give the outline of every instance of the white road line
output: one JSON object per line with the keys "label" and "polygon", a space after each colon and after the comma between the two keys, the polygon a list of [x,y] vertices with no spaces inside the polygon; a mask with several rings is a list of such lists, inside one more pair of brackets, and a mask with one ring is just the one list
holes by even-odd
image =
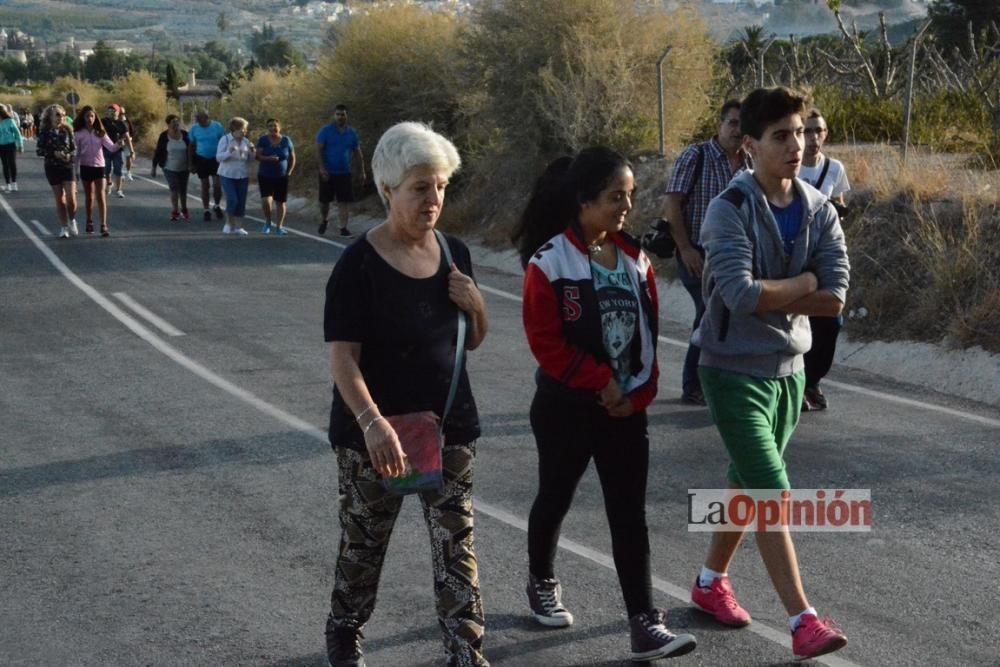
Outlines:
{"label": "white road line", "polygon": [[211,384],[289,426],[328,444],[327,434],[304,420],[274,406],[221,377],[179,351],[80,278],[60,260],[58,256],[24,223],[4,198],[0,196],[0,204],[34,245],[67,280],[140,338],[148,343],[155,349],[180,365]]}
{"label": "white road line", "polygon": [[40,233],[46,236],[50,236],[54,235],[44,226],[38,220],[32,219],[30,221]]}
{"label": "white road line", "polygon": [[[1000,419],[979,415],[966,411],[908,398],[847,383],[831,380],[825,377],[824,382],[832,387],[872,397],[885,401],[940,413],[992,427],[1000,428]],[[520,296],[495,288],[480,284],[480,290],[512,301],[519,302],[523,300]],[[345,245],[325,239],[321,237],[289,228],[290,232],[311,239],[344,248]],[[663,343],[684,349],[688,347],[688,341],[669,338],[661,335],[657,339]],[[166,187],[166,186],[150,180],[150,182]],[[255,220],[264,221],[248,216]]]}
{"label": "white road line", "polygon": [[174,337],[184,336],[186,334],[175,327],[137,302],[124,292],[116,292],[111,294],[138,315],[157,328],[166,335]]}
{"label": "white road line", "polygon": [[[326,433],[303,420],[265,401],[232,383],[185,355],[121,309],[74,273],[31,230],[17,215],[4,198],[0,197],[0,203],[26,236],[64,277],[98,305],[158,351],[207,382],[290,427],[310,436],[328,446],[329,441]],[[560,538],[559,546],[615,572],[613,557],[566,538]],[[512,527],[527,532],[527,521],[489,503],[475,499],[478,511]],[[757,622],[747,628],[750,632],[790,649],[790,636]],[[659,590],[683,602],[688,602],[687,591],[654,575],[652,584]],[[856,664],[833,656],[825,656],[814,660],[832,667],[860,667]]]}

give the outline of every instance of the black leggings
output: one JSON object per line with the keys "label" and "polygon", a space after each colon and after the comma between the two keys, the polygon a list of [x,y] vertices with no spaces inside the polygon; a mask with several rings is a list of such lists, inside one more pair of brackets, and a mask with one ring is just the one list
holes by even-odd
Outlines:
{"label": "black leggings", "polygon": [[538,578],[554,577],[554,563],[562,521],[569,509],[577,485],[593,457],[601,484],[606,513],[611,530],[613,558],[629,617],[652,610],[650,554],[645,512],[645,502],[649,454],[646,412],[641,412],[626,418],[612,418],[597,404],[572,404],[563,397],[539,390],[535,396],[529,413],[538,451],[539,489],[529,516],[528,541],[530,572]]}
{"label": "black leggings", "polygon": [[841,328],[841,319],[837,317],[828,317],[810,316],[809,320],[812,332],[812,346],[804,355],[806,387],[815,388],[831,369],[835,354],[837,337]]}
{"label": "black leggings", "polygon": [[0,162],[2,162],[2,167],[4,178],[6,183],[17,182],[16,144],[11,143],[0,145]]}

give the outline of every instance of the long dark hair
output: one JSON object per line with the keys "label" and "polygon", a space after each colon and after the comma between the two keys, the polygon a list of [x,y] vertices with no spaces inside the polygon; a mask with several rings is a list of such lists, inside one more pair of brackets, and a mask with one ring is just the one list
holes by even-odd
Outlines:
{"label": "long dark hair", "polygon": [[536,182],[531,195],[511,238],[518,250],[522,265],[526,267],[532,256],[542,244],[562,232],[570,225],[576,223],[581,204],[595,200],[608,185],[613,176],[622,168],[632,169],[632,165],[622,154],[605,147],[598,146],[584,149],[574,157],[563,156],[551,162]]}
{"label": "long dark hair", "polygon": [[89,111],[94,114],[94,121],[90,131],[95,135],[102,138],[106,133],[102,123],[94,107],[89,104],[81,108],[74,120],[73,126],[74,132],[79,132],[80,130],[87,129],[86,122],[86,116]]}

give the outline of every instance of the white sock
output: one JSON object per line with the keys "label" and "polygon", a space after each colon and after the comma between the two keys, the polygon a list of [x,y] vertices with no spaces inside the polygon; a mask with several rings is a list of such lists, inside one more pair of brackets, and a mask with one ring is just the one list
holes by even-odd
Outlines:
{"label": "white sock", "polygon": [[812,607],[808,607],[797,615],[789,617],[789,625],[792,632],[794,633],[800,623],[802,616],[808,614],[818,616],[817,611]]}
{"label": "white sock", "polygon": [[701,587],[709,587],[714,579],[727,576],[727,573],[715,571],[703,566],[698,578],[698,585]]}

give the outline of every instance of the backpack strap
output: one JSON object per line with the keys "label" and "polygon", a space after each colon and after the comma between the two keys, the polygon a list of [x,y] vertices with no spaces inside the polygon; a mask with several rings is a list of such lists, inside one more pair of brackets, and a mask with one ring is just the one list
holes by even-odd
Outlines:
{"label": "backpack strap", "polygon": [[685,194],[685,201],[689,198],[697,185],[701,179],[704,167],[706,147],[704,143],[699,143],[697,151],[698,151],[691,182]]}
{"label": "backpack strap", "polygon": [[824,165],[822,170],[815,186],[816,190],[820,190],[827,174],[828,173],[831,161],[830,159],[824,156]]}

